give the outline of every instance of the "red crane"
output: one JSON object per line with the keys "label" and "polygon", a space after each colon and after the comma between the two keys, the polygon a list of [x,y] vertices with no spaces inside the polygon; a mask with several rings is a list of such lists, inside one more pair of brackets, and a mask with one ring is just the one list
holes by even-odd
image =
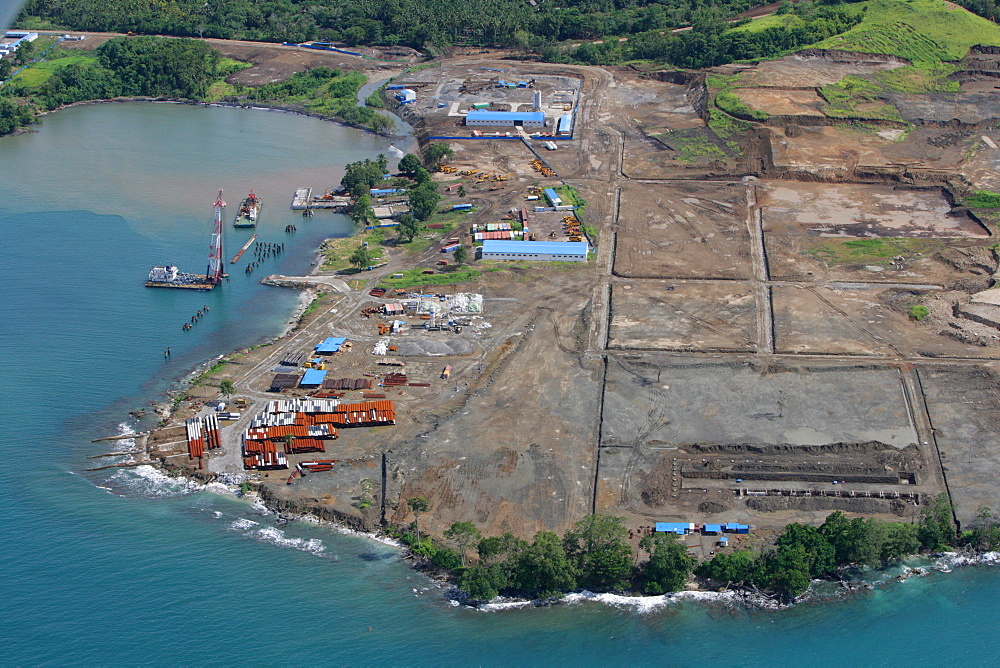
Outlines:
{"label": "red crane", "polygon": [[220,189],[217,199],[214,204],[214,213],[215,213],[213,234],[211,239],[208,268],[206,274],[206,278],[209,283],[218,284],[222,283],[223,273],[223,265],[222,261],[223,251],[223,242],[222,238],[223,230],[223,210],[227,204],[222,200],[223,190]]}

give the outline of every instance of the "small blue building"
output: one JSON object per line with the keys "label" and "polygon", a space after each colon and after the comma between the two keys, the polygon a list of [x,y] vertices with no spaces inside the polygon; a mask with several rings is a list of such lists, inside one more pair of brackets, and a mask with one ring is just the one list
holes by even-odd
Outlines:
{"label": "small blue building", "polygon": [[673,533],[679,535],[685,535],[694,531],[694,524],[687,522],[657,522],[655,525],[655,531],[658,532]]}
{"label": "small blue building", "polygon": [[546,188],[544,191],[545,195],[549,201],[553,206],[561,206],[562,202],[561,197],[556,193],[554,189],[550,188]]}
{"label": "small blue building", "polygon": [[705,524],[702,528],[703,534],[708,535],[717,535],[723,533],[723,528],[721,524]]}
{"label": "small blue building", "polygon": [[330,355],[339,352],[340,348],[346,341],[346,337],[328,337],[326,340],[316,345],[315,350],[316,354]]}
{"label": "small blue building", "polygon": [[736,523],[727,523],[723,525],[724,530],[726,533],[745,534],[749,534],[750,527],[748,525]]}

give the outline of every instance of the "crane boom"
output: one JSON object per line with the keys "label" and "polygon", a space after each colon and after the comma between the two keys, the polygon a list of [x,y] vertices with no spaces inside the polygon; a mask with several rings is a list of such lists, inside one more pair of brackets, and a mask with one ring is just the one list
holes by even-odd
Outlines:
{"label": "crane boom", "polygon": [[214,203],[214,227],[210,247],[208,268],[206,273],[206,277],[208,281],[214,284],[221,283],[223,275],[223,266],[222,262],[223,250],[223,242],[222,238],[223,230],[223,211],[226,205],[222,198],[223,190],[220,188],[217,199]]}

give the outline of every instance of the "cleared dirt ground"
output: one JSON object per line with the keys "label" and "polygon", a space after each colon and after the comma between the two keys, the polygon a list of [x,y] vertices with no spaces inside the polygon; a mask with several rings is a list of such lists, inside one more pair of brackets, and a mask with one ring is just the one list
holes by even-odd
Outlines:
{"label": "cleared dirt ground", "polygon": [[793,183],[772,182],[758,190],[758,200],[762,206],[766,233],[786,234],[800,231],[822,236],[962,238],[986,238],[990,234],[983,226],[963,212],[954,211],[940,190],[909,190],[877,185]]}
{"label": "cleared dirt ground", "polygon": [[833,366],[804,367],[774,364],[763,368],[752,363],[701,361],[649,355],[640,357],[621,354],[609,361],[602,430],[602,445],[756,444],[824,445],[828,443],[878,441],[901,448],[917,441],[902,392],[898,371],[889,367]]}
{"label": "cleared dirt ground", "polygon": [[661,278],[750,278],[750,242],[746,219],[747,206],[745,186],[738,182],[681,183],[668,184],[629,184],[622,188],[614,271],[618,276]]}
{"label": "cleared dirt ground", "polygon": [[785,352],[891,356],[964,357],[996,358],[1000,353],[996,349],[965,343],[948,336],[949,324],[933,320],[918,322],[908,317],[908,306],[926,301],[925,291],[887,289],[883,286],[844,283],[827,286],[777,286],[773,289],[776,351]]}
{"label": "cleared dirt ground", "polygon": [[1000,471],[1000,381],[994,368],[960,367],[922,368],[919,372],[920,380],[928,401],[928,407],[935,429],[935,434],[949,482],[949,489],[959,521],[967,525],[975,516],[980,505],[996,508],[1000,505],[1000,493],[996,483]]}
{"label": "cleared dirt ground", "polygon": [[863,54],[857,54],[849,61],[839,61],[826,57],[802,53],[771,61],[765,61],[742,72],[739,79],[739,85],[756,86],[793,89],[798,88],[813,88],[838,82],[846,76],[868,76],[876,73],[901,67],[904,63],[890,60],[864,60]]}
{"label": "cleared dirt ground", "polygon": [[750,351],[756,349],[756,301],[749,285],[734,282],[696,283],[676,283],[644,280],[613,284],[609,347],[631,349]]}

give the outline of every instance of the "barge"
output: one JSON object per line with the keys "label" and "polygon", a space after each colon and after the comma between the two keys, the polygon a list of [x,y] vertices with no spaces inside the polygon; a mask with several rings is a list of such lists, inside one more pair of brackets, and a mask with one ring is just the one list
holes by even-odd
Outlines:
{"label": "barge", "polygon": [[214,204],[214,211],[213,230],[209,252],[209,260],[206,274],[202,275],[180,272],[176,266],[170,265],[154,266],[150,271],[145,286],[155,288],[168,288],[207,291],[211,290],[221,283],[223,278],[227,277],[222,268],[223,238],[223,210],[226,205],[222,198],[223,192],[221,188]]}
{"label": "barge", "polygon": [[242,200],[233,224],[235,228],[252,228],[256,226],[262,205],[261,199],[255,195],[254,191],[250,190],[249,195]]}
{"label": "barge", "polygon": [[216,283],[212,282],[210,276],[180,272],[176,266],[166,265],[162,266],[155,266],[150,270],[148,279],[144,286],[148,287],[171,288],[208,291],[215,287]]}

